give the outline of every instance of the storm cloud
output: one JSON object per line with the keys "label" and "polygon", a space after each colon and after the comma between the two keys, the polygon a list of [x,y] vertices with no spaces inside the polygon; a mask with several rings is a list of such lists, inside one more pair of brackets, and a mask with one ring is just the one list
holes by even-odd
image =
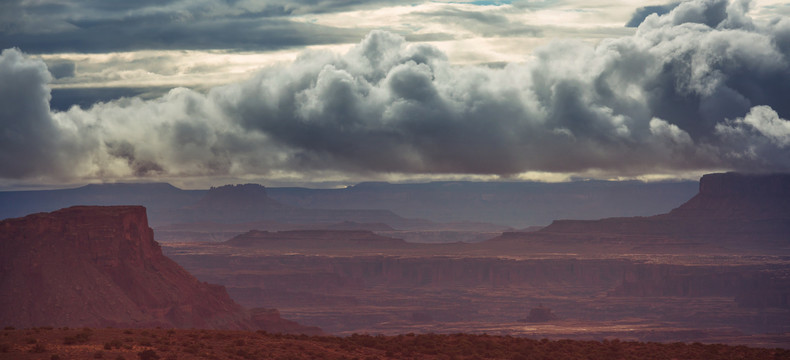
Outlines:
{"label": "storm cloud", "polygon": [[756,23],[747,16],[747,1],[692,0],[680,4],[664,15],[647,15],[634,36],[606,39],[595,45],[579,41],[555,41],[536,50],[528,61],[497,67],[451,65],[443,52],[426,44],[410,43],[398,35],[374,30],[347,53],[307,52],[291,63],[265,69],[249,80],[200,92],[178,88],[157,99],[129,98],[61,112],[49,111],[47,82],[52,79],[43,62],[12,49],[4,51],[0,60],[1,134],[0,178],[39,177],[110,178],[173,176],[299,176],[315,178],[327,173],[362,174],[489,174],[505,176],[531,171],[575,173],[595,172],[620,175],[667,174],[692,170],[790,171],[790,18],[779,18],[767,23]]}
{"label": "storm cloud", "polygon": [[307,45],[357,41],[367,30],[324,26],[291,19],[292,15],[323,13],[374,6],[383,2],[339,1],[282,1],[246,2],[215,0],[187,1],[124,1],[66,0],[55,2],[27,2],[19,0],[7,0],[0,3],[0,48],[17,47],[30,53],[132,51],[143,49],[205,49],[260,50],[276,49]]}
{"label": "storm cloud", "polygon": [[639,8],[635,11],[631,18],[626,24],[627,27],[638,27],[648,16],[653,14],[662,15],[666,14],[676,7],[681,3],[670,3],[672,4],[647,6]]}

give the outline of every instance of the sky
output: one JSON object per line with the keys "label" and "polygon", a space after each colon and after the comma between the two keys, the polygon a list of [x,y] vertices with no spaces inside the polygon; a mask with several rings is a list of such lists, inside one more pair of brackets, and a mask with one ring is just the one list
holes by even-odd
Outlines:
{"label": "sky", "polygon": [[572,0],[499,1],[215,0],[7,0],[0,3],[0,117],[0,189],[46,188],[101,182],[167,181],[187,189],[253,181],[267,185],[337,186],[365,181],[490,180],[561,181],[578,178],[615,179],[694,179],[710,171],[789,172],[790,163],[790,3],[771,0],[695,0],[679,2]]}

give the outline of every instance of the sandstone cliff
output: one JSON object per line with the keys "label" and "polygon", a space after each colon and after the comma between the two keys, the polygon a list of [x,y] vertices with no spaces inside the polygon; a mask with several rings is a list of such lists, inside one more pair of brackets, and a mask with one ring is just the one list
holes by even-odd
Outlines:
{"label": "sandstone cliff", "polygon": [[151,327],[254,329],[263,327],[248,312],[230,298],[224,287],[201,282],[163,254],[158,244],[154,241],[152,229],[148,226],[145,208],[140,206],[78,206],[47,213],[40,213],[0,222],[0,324],[22,327],[42,326]]}
{"label": "sandstone cliff", "polygon": [[734,173],[707,174],[700,179],[699,193],[687,202],[665,214],[647,217],[613,218],[597,220],[558,220],[539,232],[546,234],[615,234],[623,236],[656,236],[693,241],[700,241],[725,245],[732,248],[774,249],[787,247],[790,240],[790,174],[753,175]]}

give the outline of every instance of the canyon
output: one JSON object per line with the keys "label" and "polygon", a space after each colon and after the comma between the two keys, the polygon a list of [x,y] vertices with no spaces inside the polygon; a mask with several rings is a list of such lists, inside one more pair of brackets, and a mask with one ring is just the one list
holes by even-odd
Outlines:
{"label": "canyon", "polygon": [[[741,174],[715,174],[702,177],[698,195],[667,213],[652,216],[595,220],[559,220],[538,231],[511,231],[482,242],[468,243],[418,244],[397,240],[397,233],[382,231],[251,231],[219,243],[166,243],[165,253],[201,279],[225,285],[233,298],[246,306],[273,306],[297,321],[318,326],[333,334],[432,332],[440,333],[469,332],[557,338],[598,339],[613,337],[644,341],[693,341],[790,346],[790,304],[790,264],[787,191],[790,181],[787,175],[746,176]],[[532,309],[548,307],[558,318],[544,323],[522,323]]]}
{"label": "canyon", "polygon": [[[257,185],[226,186],[188,195],[192,198],[152,229],[145,221],[145,210],[138,206],[112,208],[131,215],[107,215],[108,208],[96,207],[97,217],[77,214],[95,207],[79,207],[3,221],[3,277],[4,308],[14,307],[3,321],[34,326],[42,321],[13,318],[36,311],[51,312],[51,319],[79,310],[58,308],[49,298],[85,301],[77,290],[95,292],[104,303],[133,304],[121,317],[109,313],[83,322],[94,327],[110,324],[250,328],[297,332],[318,331],[299,324],[317,327],[330,334],[483,333],[536,338],[598,340],[615,338],[640,341],[725,343],[790,348],[790,174],[726,174],[703,175],[696,192],[662,213],[598,219],[556,220],[544,227],[516,228],[475,221],[448,213],[433,219],[408,218],[381,206],[383,197],[367,194],[376,210],[356,209],[365,196],[353,195],[366,189],[392,188],[384,184],[369,184],[336,192],[293,189],[267,189]],[[418,185],[423,193],[392,193],[393,208],[420,205],[419,194],[430,199],[454,194],[442,188],[469,190],[469,183]],[[142,283],[170,273],[181,273],[177,284],[191,284],[186,292],[153,281],[142,290],[130,291],[127,285]],[[73,268],[81,281],[62,280],[56,270]],[[359,196],[344,209],[332,202]],[[170,187],[158,186],[157,191],[182,196]],[[488,198],[499,204],[512,191]],[[96,314],[104,314],[100,304],[86,307]],[[69,214],[67,222],[51,220],[57,214]],[[533,311],[552,314],[536,322]],[[62,243],[93,243],[85,249]],[[464,202],[480,194],[460,195]],[[214,315],[203,308],[224,309]],[[437,195],[425,190],[439,187]],[[610,186],[605,182],[585,186]],[[41,255],[47,252],[69,256]],[[25,306],[11,304],[19,299]]]}

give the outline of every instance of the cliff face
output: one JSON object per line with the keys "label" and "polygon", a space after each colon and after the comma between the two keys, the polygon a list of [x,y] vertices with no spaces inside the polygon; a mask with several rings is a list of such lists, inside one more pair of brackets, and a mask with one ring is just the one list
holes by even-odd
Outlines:
{"label": "cliff face", "polygon": [[247,312],[230,298],[222,286],[202,283],[162,254],[160,247],[153,239],[153,231],[148,226],[145,208],[138,206],[113,206],[109,207],[79,206],[48,213],[41,213],[0,222],[0,323],[21,327],[42,326],[101,326],[148,327],[152,326],[249,329],[254,328]]}
{"label": "cliff face", "polygon": [[790,219],[790,174],[751,175],[735,173],[705,174],[700,181],[699,193],[693,198],[668,214],[667,217],[701,218],[710,219],[744,219],[757,220]]}
{"label": "cliff face", "polygon": [[660,236],[681,239],[693,239],[740,247],[774,248],[787,246],[790,235],[790,174],[753,175],[733,173],[707,174],[701,178],[699,194],[669,213],[648,217],[616,218],[589,221],[579,220],[558,220],[542,230],[545,234],[615,234],[629,236]]}

